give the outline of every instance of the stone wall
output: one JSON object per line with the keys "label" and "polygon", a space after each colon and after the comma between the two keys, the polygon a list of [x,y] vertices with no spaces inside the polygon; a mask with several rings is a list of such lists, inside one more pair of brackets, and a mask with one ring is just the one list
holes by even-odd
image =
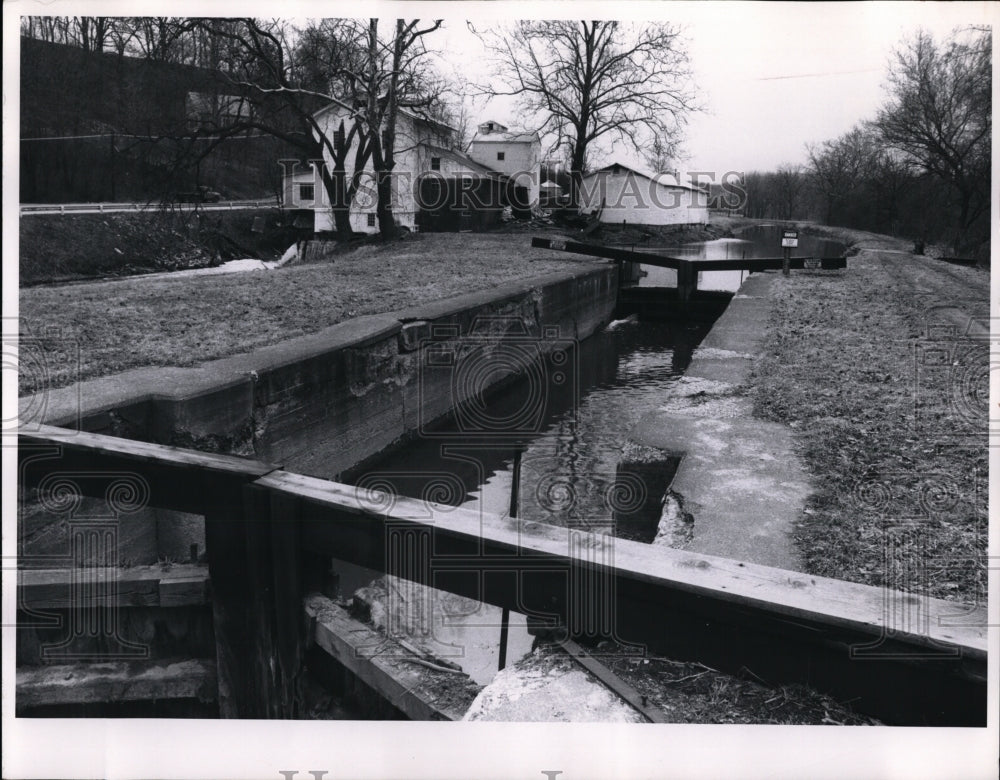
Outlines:
{"label": "stone wall", "polygon": [[[393,313],[361,317],[272,346],[188,368],[156,367],[139,369],[49,392],[42,403],[30,398],[21,399],[22,408],[45,408],[39,422],[201,450],[252,456],[300,473],[329,478],[416,434],[474,394],[511,377],[514,368],[499,360],[481,377],[459,381],[448,367],[428,364],[430,353],[460,356],[476,349],[489,363],[491,350],[520,345],[542,357],[549,351],[592,334],[613,316],[618,279],[614,265],[587,264],[569,271],[550,274]],[[188,560],[192,543],[205,550],[199,522],[180,513],[149,508],[129,516],[120,557],[135,565],[160,559]],[[66,549],[66,520],[27,503],[22,509],[23,556],[42,555]]]}

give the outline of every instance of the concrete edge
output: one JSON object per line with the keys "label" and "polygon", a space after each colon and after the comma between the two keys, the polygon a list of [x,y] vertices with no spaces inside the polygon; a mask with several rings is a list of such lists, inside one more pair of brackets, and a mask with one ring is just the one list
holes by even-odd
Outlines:
{"label": "concrete edge", "polygon": [[455,315],[473,307],[488,303],[498,303],[552,284],[577,278],[606,268],[607,263],[587,262],[576,265],[573,270],[550,272],[546,274],[508,282],[494,288],[459,295],[405,308],[388,314],[403,323],[419,320],[433,320]]}
{"label": "concrete edge", "polygon": [[771,290],[780,277],[767,273],[750,276],[694,353],[689,367],[661,408],[644,416],[629,435],[638,444],[654,447],[681,460],[669,489],[671,500],[665,503],[657,542],[702,553],[749,560],[756,563],[792,570],[799,564],[788,530],[799,514],[808,491],[809,476],[794,451],[790,431],[779,424],[754,419],[751,400],[742,393],[765,338],[771,307]]}
{"label": "concrete edge", "polygon": [[361,347],[399,333],[408,321],[441,319],[490,302],[496,303],[532,292],[542,287],[586,276],[607,269],[605,263],[586,263],[572,270],[553,272],[504,284],[495,288],[451,297],[392,312],[360,316],[327,327],[319,331],[246,352],[211,360],[189,367],[167,366],[146,366],[87,380],[65,387],[19,397],[19,412],[23,419],[32,408],[41,407],[42,413],[31,422],[66,427],[79,427],[82,420],[127,408],[144,417],[151,415],[151,406],[175,403],[244,386],[236,391],[252,394],[254,375],[344,349]]}

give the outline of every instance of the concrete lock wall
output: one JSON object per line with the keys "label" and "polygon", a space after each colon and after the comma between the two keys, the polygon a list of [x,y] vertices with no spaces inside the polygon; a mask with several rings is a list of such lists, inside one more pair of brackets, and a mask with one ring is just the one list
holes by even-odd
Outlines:
{"label": "concrete lock wall", "polygon": [[[277,345],[188,368],[144,368],[48,392],[43,423],[201,450],[252,456],[303,474],[332,478],[421,430],[479,391],[510,377],[515,368],[499,359],[472,381],[455,380],[455,372],[426,364],[430,352],[460,356],[476,350],[480,360],[491,361],[491,350],[519,344],[541,356],[588,336],[612,318],[617,296],[617,270],[612,264],[590,264],[388,314],[359,317]],[[194,544],[200,556],[205,548],[201,518],[150,507],[122,518],[118,558],[135,566],[164,559],[188,561]],[[25,557],[67,550],[68,519],[30,503],[22,508],[21,538]]]}

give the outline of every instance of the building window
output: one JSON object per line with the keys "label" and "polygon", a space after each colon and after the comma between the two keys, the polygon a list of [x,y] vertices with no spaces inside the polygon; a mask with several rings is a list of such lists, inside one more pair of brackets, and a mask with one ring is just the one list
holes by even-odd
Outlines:
{"label": "building window", "polygon": [[440,170],[440,166],[441,160],[439,157],[431,157],[431,170],[438,171]]}
{"label": "building window", "polygon": [[497,152],[497,160],[502,162],[505,158],[505,152],[500,151],[502,152]]}
{"label": "building window", "polygon": [[313,201],[315,196],[314,184],[299,184],[299,199],[303,201]]}
{"label": "building window", "polygon": [[367,223],[368,227],[376,227],[376,216],[373,212],[367,215]]}

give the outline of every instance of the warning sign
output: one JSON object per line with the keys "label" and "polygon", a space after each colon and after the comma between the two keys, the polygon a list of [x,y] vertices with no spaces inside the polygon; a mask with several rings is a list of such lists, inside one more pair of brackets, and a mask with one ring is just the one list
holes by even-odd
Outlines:
{"label": "warning sign", "polygon": [[785,247],[798,248],[798,235],[797,231],[791,230],[784,230],[782,237],[781,246]]}

